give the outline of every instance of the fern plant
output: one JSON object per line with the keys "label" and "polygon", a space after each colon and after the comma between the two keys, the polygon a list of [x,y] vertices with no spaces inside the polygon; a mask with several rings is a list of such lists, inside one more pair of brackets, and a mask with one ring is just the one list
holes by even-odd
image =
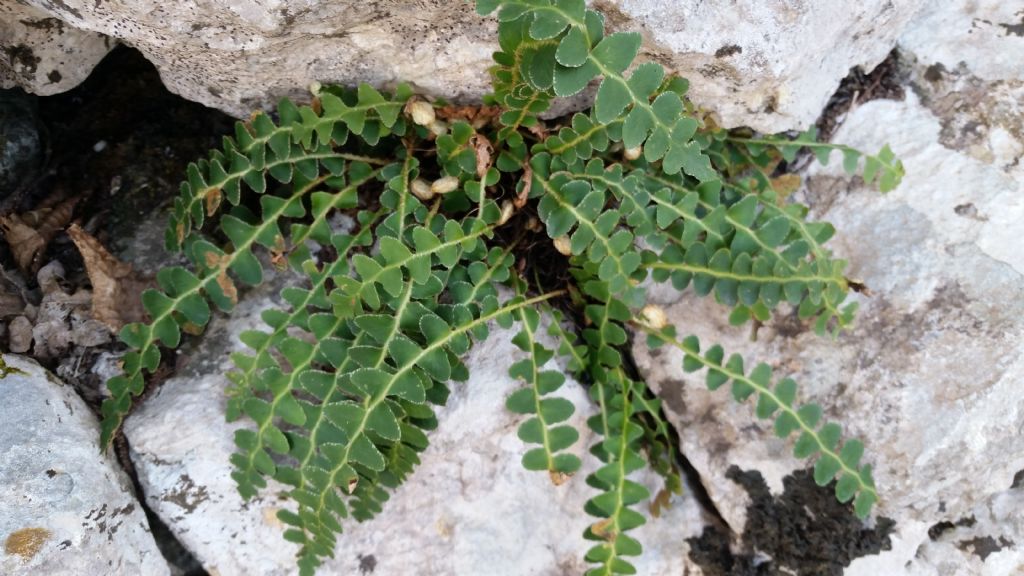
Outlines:
{"label": "fern plant", "polygon": [[[288,486],[296,511],[281,510],[285,539],[300,544],[298,564],[306,575],[332,554],[345,518],[370,519],[415,468],[437,422],[434,407],[445,403],[451,383],[468,378],[464,354],[488,335],[489,325],[520,326],[513,343],[527,354],[508,371],[524,385],[506,400],[510,411],[524,416],[518,435],[527,445],[522,464],[562,485],[581,469],[581,460],[568,451],[580,434],[566,423],[576,407],[556,394],[566,377],[544,366],[557,354],[588,388],[598,413],[587,422],[599,439],[589,451],[601,464],[585,481],[594,495],[585,510],[596,519],[585,529],[593,575],[634,573],[629,558],[641,554],[641,544],[627,533],[646,521],[635,507],[653,496],[630,476],[649,465],[666,479],[656,504],[681,488],[676,446],[659,401],[624,359],[631,333],[682,351],[684,371],[704,370],[709,389],[726,385],[739,403],[753,398],[757,417],[773,420],[778,437],[796,436],[794,454],[814,459],[814,478],[823,486],[836,479],[835,495],[866,517],[878,495],[859,440],[842,440],[838,424],[824,421],[820,407],[798,402],[794,380],[776,377],[763,362],[748,370],[742,357],[679,335],[660,309],[645,304],[644,280],[688,287],[727,306],[732,324],[767,320],[782,303],[792,306],[820,332],[840,330],[854,318],[844,264],[823,246],[834,231],[827,223],[807,220],[807,207],[787,201],[775,172],[806,148],[825,163],[836,148],[852,173],[863,156],[851,148],[816,142],[815,135],[753,137],[716,128],[686,97],[687,83],[650,62],[633,66],[641,42],[637,33],[606,33],[602,16],[579,0],[477,0],[479,14],[497,12],[500,51],[495,54],[493,116],[439,118],[435,105],[414,96],[405,85],[386,95],[367,85],[321,87],[308,107],[282,100],[274,116],[257,112],[206,158],[190,165],[167,230],[166,247],[184,252],[192,266],[166,268],[158,274],[160,288],[142,296],[151,321],[124,328],[124,373],[107,382],[111,397],[103,403],[102,444],[108,445],[167,348],[179,346],[182,332],[200,333],[216,308],[230,313],[242,286],[261,283],[264,267],[291,268],[305,280],[282,291],[285,307],[262,313],[266,328],[242,334],[249,351],[233,355],[228,419],[248,418],[254,426],[237,431],[232,474],[243,497],[252,498],[272,478]],[[550,128],[539,117],[555,98],[574,95],[596,81],[594,107]],[[864,178],[887,190],[898,184],[903,167],[887,148],[864,159]],[[553,274],[531,262],[537,254],[565,259],[567,275]],[[354,215],[355,229],[343,233],[330,224],[338,211]]]}

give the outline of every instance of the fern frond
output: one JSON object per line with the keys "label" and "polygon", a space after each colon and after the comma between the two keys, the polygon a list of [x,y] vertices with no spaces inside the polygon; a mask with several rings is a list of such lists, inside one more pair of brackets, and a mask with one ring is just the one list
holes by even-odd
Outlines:
{"label": "fern frond", "polygon": [[639,33],[621,32],[604,36],[604,19],[598,12],[586,9],[585,2],[544,0],[536,2],[513,1],[477,2],[478,11],[486,15],[498,8],[499,29],[529,24],[528,35],[536,41],[557,40],[544,49],[553,57],[543,53],[525,63],[525,78],[537,89],[552,89],[557,96],[570,96],[579,92],[595,77],[602,76],[594,104],[594,117],[600,124],[608,124],[623,115],[622,137],[625,148],[644,146],[644,156],[649,161],[662,160],[662,170],[673,175],[681,170],[701,181],[718,177],[707,157],[693,138],[698,127],[697,121],[684,113],[682,96],[687,89],[684,81],[672,82],[672,89],[661,91],[665,77],[664,69],[652,61],[638,66],[627,79],[623,74],[638,54],[641,39]]}
{"label": "fern frond", "polygon": [[616,574],[635,574],[635,569],[624,557],[641,555],[642,545],[625,532],[646,523],[643,515],[629,507],[650,498],[650,493],[645,486],[629,479],[628,475],[641,469],[645,464],[640,452],[639,440],[643,437],[643,430],[634,420],[635,413],[633,384],[620,369],[599,375],[591,392],[601,412],[589,420],[589,426],[604,439],[593,446],[591,453],[605,464],[587,478],[589,484],[602,492],[588,501],[585,508],[588,513],[602,519],[590,526],[584,534],[585,538],[599,542],[586,553],[586,560],[599,565],[587,571],[587,576],[610,576]]}
{"label": "fern frond", "polygon": [[[572,426],[564,424],[556,425],[569,419],[575,411],[574,405],[566,398],[550,397],[565,383],[565,375],[555,370],[542,370],[543,366],[552,358],[555,353],[535,340],[541,318],[539,310],[522,308],[515,312],[522,330],[511,341],[528,355],[525,359],[513,363],[509,370],[510,376],[525,381],[529,386],[518,390],[508,397],[506,405],[511,412],[531,416],[519,426],[518,435],[524,442],[541,445],[526,452],[523,457],[523,466],[529,470],[547,470],[554,484],[560,484],[579,469],[581,462],[574,454],[559,453],[574,444],[579,437],[578,431]],[[521,283],[517,283],[522,294]]]}
{"label": "fern frond", "polygon": [[815,404],[796,405],[796,382],[789,378],[784,378],[772,384],[772,368],[762,362],[747,373],[741,356],[734,354],[725,359],[725,351],[716,344],[701,354],[699,340],[695,335],[678,340],[673,326],[658,330],[647,325],[639,318],[634,323],[649,335],[648,344],[653,347],[668,344],[683,352],[683,370],[689,373],[706,368],[706,384],[711,391],[731,382],[731,394],[739,403],[756,394],[756,413],[759,418],[774,418],[774,429],[777,436],[783,439],[796,431],[800,433],[794,447],[794,455],[799,458],[817,457],[814,467],[814,478],[818,485],[825,486],[838,476],[835,492],[838,500],[845,503],[854,500],[854,510],[859,517],[865,518],[878,498],[870,464],[860,464],[864,446],[856,439],[847,440],[840,445],[841,429],[837,423],[822,423],[822,409]]}
{"label": "fern frond", "polygon": [[262,266],[252,251],[257,246],[280,251],[284,244],[280,223],[287,219],[303,217],[306,212],[302,199],[327,180],[323,175],[310,179],[301,176],[294,179],[290,196],[265,195],[261,199],[261,216],[258,222],[251,224],[241,218],[249,218],[243,212],[223,217],[220,228],[230,240],[230,248],[226,251],[194,235],[186,245],[186,255],[196,269],[196,274],[178,266],[163,270],[157,275],[161,290],[148,290],[143,296],[143,303],[151,319],[149,324],[135,323],[125,326],[120,338],[133,349],[125,354],[123,361],[124,374],[111,378],[107,384],[111,396],[102,403],[101,445],[107,446],[131,407],[132,397],[141,394],[144,388],[144,372],[153,373],[159,365],[161,357],[159,343],[172,348],[179,344],[182,329],[199,330],[210,320],[210,301],[222,310],[230,311],[237,300],[237,288],[231,274],[244,284],[254,285],[262,281]]}
{"label": "fern frond", "polygon": [[719,301],[734,308],[730,321],[740,325],[753,315],[764,321],[781,301],[797,306],[801,318],[816,318],[816,330],[823,333],[829,321],[835,319],[837,329],[850,324],[855,308],[842,305],[849,291],[844,274],[846,261],[832,258],[820,245],[833,234],[831,225],[804,221],[807,209],[798,205],[779,207],[768,195],[748,194],[731,204],[723,202],[721,181],[709,181],[692,190],[672,179],[649,175],[639,175],[649,187],[658,225],[672,243],[659,253],[645,252],[643,268],[651,271],[654,281],[671,280],[674,287],[681,290],[692,284],[698,296],[714,292]]}
{"label": "fern frond", "polygon": [[523,145],[523,138],[519,132],[519,128],[532,128],[539,124],[538,115],[548,109],[554,96],[551,90],[538,88],[526,80],[525,75],[529,73],[529,64],[538,58],[538,54],[547,51],[553,43],[548,40],[535,40],[530,37],[524,21],[500,26],[498,39],[501,50],[494,54],[495,65],[491,70],[493,94],[485,100],[502,106],[505,110],[498,118],[503,127],[497,132],[497,139],[513,146]]}
{"label": "fern frond", "polygon": [[575,113],[572,118],[570,125],[560,128],[557,133],[550,136],[541,143],[535,144],[531,151],[535,154],[542,152],[547,152],[553,157],[557,157],[567,165],[571,165],[577,160],[586,160],[592,158],[594,154],[608,151],[610,143],[621,141],[623,118],[619,117],[607,123],[603,123],[596,121],[592,114]]}
{"label": "fern frond", "polygon": [[266,174],[286,184],[296,172],[312,178],[322,165],[331,172],[339,175],[345,162],[356,161],[378,165],[388,164],[389,160],[335,150],[347,142],[350,133],[358,135],[371,145],[387,134],[404,132],[405,128],[399,114],[412,92],[407,85],[400,85],[390,101],[370,85],[362,84],[354,95],[342,91],[321,93],[316,104],[318,110],[311,106],[298,107],[284,99],[278,107],[279,125],[264,113],[256,113],[249,123],[236,123],[235,138],[225,137],[222,151],[213,151],[209,158],[188,166],[188,179],[183,183],[167,228],[166,245],[169,250],[178,250],[192,230],[202,228],[206,217],[215,215],[225,197],[231,205],[239,205],[243,184],[258,195],[267,190]]}
{"label": "fern frond", "polygon": [[761,138],[747,138],[732,136],[725,138],[728,142],[745,146],[751,155],[755,157],[761,156],[763,149],[769,147],[776,149],[787,162],[792,162],[801,148],[810,150],[822,165],[827,165],[832,151],[837,150],[842,153],[844,170],[852,176],[856,173],[862,157],[864,158],[863,179],[866,184],[871,185],[877,180],[880,189],[883,193],[891,191],[899,185],[905,172],[902,162],[897,158],[887,144],[875,155],[866,154],[850,146],[818,141],[817,127],[813,127],[791,139],[780,136],[769,136]]}

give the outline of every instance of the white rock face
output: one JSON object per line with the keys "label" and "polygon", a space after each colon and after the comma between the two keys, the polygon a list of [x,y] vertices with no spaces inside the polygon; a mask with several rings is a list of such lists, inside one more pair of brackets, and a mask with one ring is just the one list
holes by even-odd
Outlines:
{"label": "white rock face", "polygon": [[[882,498],[876,513],[898,521],[891,553],[855,561],[846,574],[912,573],[917,574],[1009,574],[1022,568],[1020,539],[1010,535],[1019,527],[1000,514],[1014,477],[1024,466],[1020,440],[1024,424],[1024,278],[1024,174],[1021,170],[1021,116],[1012,114],[1020,86],[1012,81],[984,82],[969,71],[926,73],[923,66],[913,70],[905,102],[874,100],[852,110],[833,140],[874,151],[887,141],[906,166],[906,178],[899,188],[885,196],[841,174],[835,156],[829,168],[812,167],[806,197],[815,218],[832,222],[838,230],[830,248],[851,263],[846,276],[867,284],[872,296],[855,295],[861,306],[856,327],[835,341],[818,337],[793,317],[782,315],[761,328],[752,343],[749,330],[729,327],[726,310],[712,301],[685,296],[668,310],[680,330],[745,355],[749,361],[768,361],[780,376],[791,375],[801,384],[801,397],[817,402],[850,434],[864,439]],[[702,379],[683,375],[678,354],[667,351],[652,356],[639,346],[634,353],[651,383],[670,399],[685,453],[700,473],[714,501],[734,530],[743,526],[748,502],[742,489],[724,478],[729,465],[760,471],[774,491],[780,491],[782,477],[806,465],[790,456],[791,445],[772,438],[770,427],[753,416],[751,406],[736,405],[726,392],[708,393]],[[940,522],[967,522],[973,514],[979,522],[932,541],[928,530]],[[675,300],[658,290],[665,302]]]}
{"label": "white rock face", "polygon": [[994,0],[958,0],[925,3],[925,7],[900,39],[901,47],[917,55],[928,64],[939,63],[948,68],[956,68],[961,64],[978,76],[989,81],[1000,80],[1004,81],[1024,79],[1024,69],[1020,64],[1024,49],[1024,14],[1019,3]]}
{"label": "white rock face", "polygon": [[[582,558],[589,545],[580,535],[593,520],[583,513],[583,503],[595,493],[583,481],[595,464],[584,453],[593,438],[586,431],[573,450],[584,458],[585,469],[560,487],[553,486],[546,474],[525,471],[519,462],[526,449],[516,435],[519,419],[505,410],[505,398],[520,385],[507,376],[507,365],[522,355],[509,341],[514,332],[494,329],[489,340],[473,349],[467,363],[471,372],[470,382],[455,386],[447,406],[439,410],[440,427],[430,434],[431,443],[414,475],[388,500],[381,515],[363,524],[347,520],[334,557],[321,570],[329,574],[485,574],[498,576],[579,574],[586,570]],[[128,421],[125,429],[148,504],[212,574],[294,574],[297,547],[282,539],[283,526],[276,518],[277,509],[291,505],[277,496],[286,487],[272,482],[255,501],[243,503],[229,474],[233,431],[244,424],[224,423],[224,391],[229,349],[241,349],[236,335],[252,326],[268,302],[265,296],[242,301],[232,320],[215,322],[196,356],[178,376],[169,380]],[[631,534],[644,544],[644,555],[635,562],[640,574],[701,574],[686,558],[690,548],[683,539],[699,534],[705,523],[699,506],[689,494],[673,498],[671,509]],[[572,423],[582,429],[592,409],[582,387],[570,379],[563,392],[578,408]],[[647,473],[641,479],[657,492],[659,477]]]}
{"label": "white rock face", "polygon": [[616,5],[618,12],[609,14],[615,26],[643,31],[648,40],[645,49],[649,56],[689,79],[694,101],[717,112],[724,126],[746,125],[768,133],[803,128],[813,123],[840,82],[855,65],[870,70],[887,56],[902,31],[925,2],[920,0],[847,2],[842,0],[790,1],[738,0],[724,5],[719,2],[647,0],[611,0],[593,3],[600,7]]}
{"label": "white rock face", "polygon": [[[919,522],[901,529],[892,552],[876,556],[862,557],[853,561],[846,574],[876,575],[881,574],[907,574],[911,576],[958,576],[962,575],[997,576],[1018,574],[1024,566],[1024,517],[1020,512],[1024,506],[1024,491],[1019,486],[997,494],[975,506],[970,515],[957,521],[929,526]],[[917,536],[917,540],[905,538],[908,534]]]}
{"label": "white rock face", "polygon": [[75,87],[86,78],[93,68],[116,43],[114,39],[102,34],[77,28],[44,10],[11,0],[0,0],[0,83],[0,87],[7,88],[21,86],[36,94],[47,95],[59,93]]}
{"label": "white rock face", "polygon": [[6,575],[67,574],[134,574],[158,576],[169,574],[168,566],[156,546],[143,511],[133,495],[129,481],[109,452],[100,454],[98,421],[72,389],[62,384],[33,361],[5,353],[0,364],[0,421],[5,429],[0,436],[0,536],[5,548],[0,560],[0,572]]}
{"label": "white rock face", "polygon": [[[192,0],[154,4],[148,0],[61,0],[28,0],[30,4],[76,28],[120,39],[142,51],[156,65],[169,89],[187,98],[242,116],[285,95],[303,97],[312,81],[352,84],[361,81],[387,86],[405,80],[426,93],[454,98],[477,98],[488,91],[490,56],[496,47],[494,18],[476,16],[472,2],[379,0],[371,2],[305,0],[201,2]],[[605,12],[612,29],[642,31],[646,37],[645,54],[691,79],[696,102],[717,112],[726,126],[745,125],[772,132],[805,127],[814,121],[838,84],[853,65],[872,67],[884,58],[923,0],[889,0],[798,2],[743,0],[726,8],[697,0],[598,0],[591,4]],[[47,86],[41,76],[18,77],[17,83],[36,92]],[[91,68],[96,60],[78,57],[82,71]],[[0,6],[17,6],[16,0],[0,0]],[[14,45],[0,36],[2,46]]]}

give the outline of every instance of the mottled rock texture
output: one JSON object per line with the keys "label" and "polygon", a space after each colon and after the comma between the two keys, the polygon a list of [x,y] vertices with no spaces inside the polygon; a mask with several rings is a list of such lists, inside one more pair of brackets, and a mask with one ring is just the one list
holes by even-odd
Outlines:
{"label": "mottled rock texture", "polygon": [[38,95],[51,95],[74,88],[88,76],[92,69],[116,43],[115,39],[107,35],[74,26],[46,8],[51,4],[63,4],[59,2],[42,3],[37,7],[13,0],[1,0],[0,5],[0,87],[21,86]]}
{"label": "mottled rock texture", "polygon": [[35,362],[10,354],[0,356],[0,422],[4,423],[0,439],[0,536],[4,548],[0,558],[0,573],[7,575],[66,574],[139,574],[158,576],[169,574],[168,566],[155,545],[145,516],[127,478],[110,451],[101,454],[98,444],[99,428],[95,416],[70,386],[63,385]]}

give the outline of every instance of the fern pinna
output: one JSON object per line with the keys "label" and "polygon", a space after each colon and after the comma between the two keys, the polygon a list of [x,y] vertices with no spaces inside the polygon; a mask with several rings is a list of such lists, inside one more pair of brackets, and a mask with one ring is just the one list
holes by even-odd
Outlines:
{"label": "fern pinna", "polygon": [[[369,86],[319,88],[308,107],[282,101],[274,116],[257,113],[205,159],[190,166],[168,226],[166,246],[184,252],[192,267],[168,267],[142,299],[152,321],[124,328],[124,374],[108,381],[111,397],[103,403],[102,443],[108,445],[162,357],[161,347],[176,348],[183,332],[198,333],[211,320],[211,305],[228,313],[238,300],[240,286],[261,283],[264,267],[291,268],[305,280],[282,291],[285,306],[262,313],[266,328],[242,335],[249,352],[234,354],[227,418],[248,418],[254,425],[237,432],[233,476],[243,497],[252,498],[272,478],[287,485],[296,509],[280,511],[287,540],[300,544],[299,567],[307,575],[332,553],[344,518],[370,519],[415,468],[437,422],[433,407],[445,403],[451,383],[467,379],[463,355],[487,334],[491,323],[520,326],[514,343],[528,354],[509,369],[524,386],[507,399],[508,409],[522,415],[523,466],[548,473],[556,486],[568,482],[582,465],[570,449],[580,434],[566,423],[576,407],[556,394],[566,377],[543,366],[556,354],[589,390],[598,412],[588,423],[600,439],[589,451],[600,463],[585,482],[594,493],[585,510],[596,519],[581,531],[594,543],[587,555],[593,575],[634,573],[629,558],[642,552],[628,531],[646,521],[635,507],[653,496],[629,476],[648,465],[665,477],[667,493],[680,490],[677,449],[659,402],[624,358],[632,333],[682,350],[684,371],[704,370],[709,389],[729,384],[737,402],[754,397],[757,417],[772,418],[778,436],[796,435],[795,455],[816,458],[813,477],[823,486],[836,478],[835,495],[865,517],[878,497],[860,441],[841,439],[839,425],[825,421],[818,405],[797,403],[795,381],[775,378],[766,363],[747,371],[742,358],[678,335],[657,307],[645,306],[644,281],[668,282],[724,304],[734,325],[767,318],[782,304],[794,307],[821,332],[839,330],[854,317],[844,267],[823,245],[834,231],[827,223],[807,221],[807,207],[786,201],[775,174],[805,148],[824,162],[838,148],[849,171],[857,169],[861,155],[851,148],[815,142],[815,134],[758,137],[714,128],[686,98],[687,83],[650,62],[633,66],[641,42],[637,33],[606,33],[602,16],[579,0],[477,0],[481,15],[497,11],[500,52],[495,53],[494,92],[488,99],[501,113],[440,117],[436,105],[415,97],[405,85],[386,95]],[[573,95],[596,83],[594,107],[551,126],[538,118],[555,98]],[[903,168],[888,149],[865,159],[864,177],[887,190],[898,184]],[[524,257],[539,245],[567,261],[568,276],[552,278]],[[346,232],[333,224],[339,211],[352,216],[356,225]]]}

